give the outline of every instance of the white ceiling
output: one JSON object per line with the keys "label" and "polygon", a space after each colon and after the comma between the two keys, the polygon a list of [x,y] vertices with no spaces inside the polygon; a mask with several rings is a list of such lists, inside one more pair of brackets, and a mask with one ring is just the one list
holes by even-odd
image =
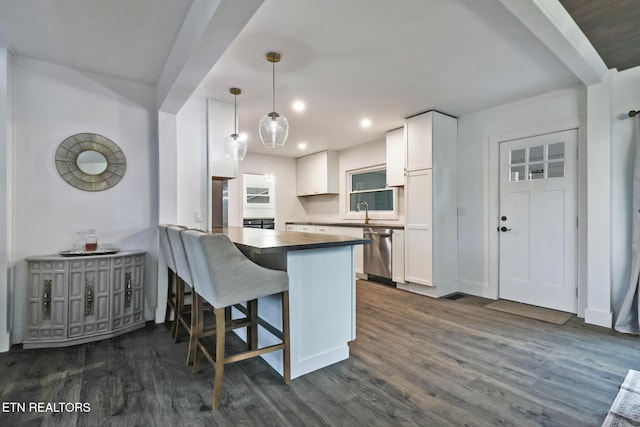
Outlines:
{"label": "white ceiling", "polygon": [[169,54],[192,0],[0,0],[0,44],[10,48],[14,54],[43,60],[72,67],[81,70],[114,76],[138,82],[155,85]]}
{"label": "white ceiling", "polygon": [[[433,108],[457,117],[497,105],[579,83],[572,72],[496,0],[266,0],[216,64],[198,89],[198,94],[233,103],[229,87],[240,87],[244,92],[238,97],[240,130],[249,134],[249,151],[295,156],[328,148],[339,149],[384,138],[385,131],[402,126],[404,118]],[[0,42],[18,54],[155,85],[192,0],[0,0]],[[290,126],[289,140],[284,148],[275,150],[262,147],[256,131],[260,117],[271,110],[271,65],[264,57],[269,50],[282,53],[282,61],[276,65],[276,110],[288,118]],[[308,107],[304,113],[295,113],[290,104],[299,98]],[[358,122],[366,116],[374,122],[370,129],[362,129]],[[297,142],[308,142],[306,153],[297,150]]]}

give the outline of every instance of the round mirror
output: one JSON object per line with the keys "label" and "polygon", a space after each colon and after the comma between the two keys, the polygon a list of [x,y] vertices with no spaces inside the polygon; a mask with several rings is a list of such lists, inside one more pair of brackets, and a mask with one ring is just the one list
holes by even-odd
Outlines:
{"label": "round mirror", "polygon": [[104,172],[108,165],[107,160],[104,155],[96,151],[92,150],[87,150],[79,154],[76,161],[78,168],[83,172],[90,175],[98,175]]}
{"label": "round mirror", "polygon": [[76,188],[87,191],[103,191],[116,185],[124,176],[126,169],[126,160],[124,154],[116,143],[101,135],[90,133],[81,133],[66,138],[58,147],[55,158],[56,167],[61,177],[68,183]]}

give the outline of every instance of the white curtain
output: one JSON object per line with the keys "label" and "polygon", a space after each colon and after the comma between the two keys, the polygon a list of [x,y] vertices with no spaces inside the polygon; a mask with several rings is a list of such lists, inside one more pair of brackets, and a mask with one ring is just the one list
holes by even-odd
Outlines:
{"label": "white curtain", "polygon": [[640,275],[640,134],[640,128],[639,123],[640,116],[632,117],[636,144],[635,161],[633,179],[632,225],[632,261],[629,287],[626,295],[619,312],[615,325],[616,330],[623,333],[640,334],[639,312],[640,308],[638,296]]}

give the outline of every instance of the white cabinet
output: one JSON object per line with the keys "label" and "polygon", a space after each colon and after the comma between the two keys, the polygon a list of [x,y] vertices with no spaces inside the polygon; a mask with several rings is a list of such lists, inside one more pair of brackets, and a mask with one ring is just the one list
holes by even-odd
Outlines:
{"label": "white cabinet", "polygon": [[387,132],[386,139],[386,185],[390,187],[395,186],[404,186],[405,161],[406,157],[405,131],[404,127]]}
{"label": "white cabinet", "polygon": [[296,159],[297,171],[297,180],[296,187],[298,196],[303,196],[325,194],[339,194],[338,157],[338,153],[334,151],[324,151]]}
{"label": "white cabinet", "polygon": [[457,119],[435,112],[429,112],[407,119],[406,125],[406,155],[407,175],[405,179],[405,264],[404,279],[408,282],[397,287],[430,296],[439,297],[457,291]]}
{"label": "white cabinet", "polygon": [[331,228],[330,226],[320,225],[316,225],[315,228],[315,232],[319,234],[334,234],[331,232]]}
{"label": "white cabinet", "polygon": [[432,168],[432,154],[433,122],[434,112],[430,112],[415,116],[406,120],[405,126],[406,136],[406,167],[407,171],[426,169]]}
{"label": "white cabinet", "polygon": [[425,169],[408,172],[405,193],[407,209],[405,213],[406,229],[405,277],[406,281],[428,286],[433,286],[433,249],[432,218],[432,169]]}
{"label": "white cabinet", "polygon": [[404,234],[404,230],[394,229],[392,232],[392,280],[397,283],[404,283],[405,279],[404,268],[404,253],[405,249]]}
{"label": "white cabinet", "polygon": [[74,257],[48,256],[27,258],[28,268],[26,331],[23,344],[25,348],[57,347],[77,344],[111,337],[145,326],[143,293],[145,252],[140,251],[124,252],[113,255]]}
{"label": "white cabinet", "polygon": [[[331,226],[331,234],[336,235],[343,235],[358,238],[363,238],[363,228],[351,227]],[[356,274],[364,275],[364,245],[355,245],[356,258],[355,265]]]}
{"label": "white cabinet", "polygon": [[[356,227],[333,226],[318,224],[314,225],[310,224],[286,224],[286,231],[293,231],[315,233],[323,234],[340,235],[358,238],[363,238],[363,229]],[[355,245],[356,261],[356,274],[364,275],[364,249],[363,245]]]}
{"label": "white cabinet", "polygon": [[314,225],[302,224],[298,224],[297,223],[295,232],[296,231],[311,233],[315,233],[316,231],[316,226]]}

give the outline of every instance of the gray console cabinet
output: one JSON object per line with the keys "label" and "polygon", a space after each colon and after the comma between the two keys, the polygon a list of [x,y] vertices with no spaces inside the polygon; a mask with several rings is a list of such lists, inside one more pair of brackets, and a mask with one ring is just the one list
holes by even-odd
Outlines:
{"label": "gray console cabinet", "polygon": [[124,251],[111,255],[85,256],[78,257],[42,256],[27,258],[28,270],[28,280],[25,336],[23,343],[24,348],[59,347],[98,340],[115,336],[145,326],[143,302],[145,251]]}

